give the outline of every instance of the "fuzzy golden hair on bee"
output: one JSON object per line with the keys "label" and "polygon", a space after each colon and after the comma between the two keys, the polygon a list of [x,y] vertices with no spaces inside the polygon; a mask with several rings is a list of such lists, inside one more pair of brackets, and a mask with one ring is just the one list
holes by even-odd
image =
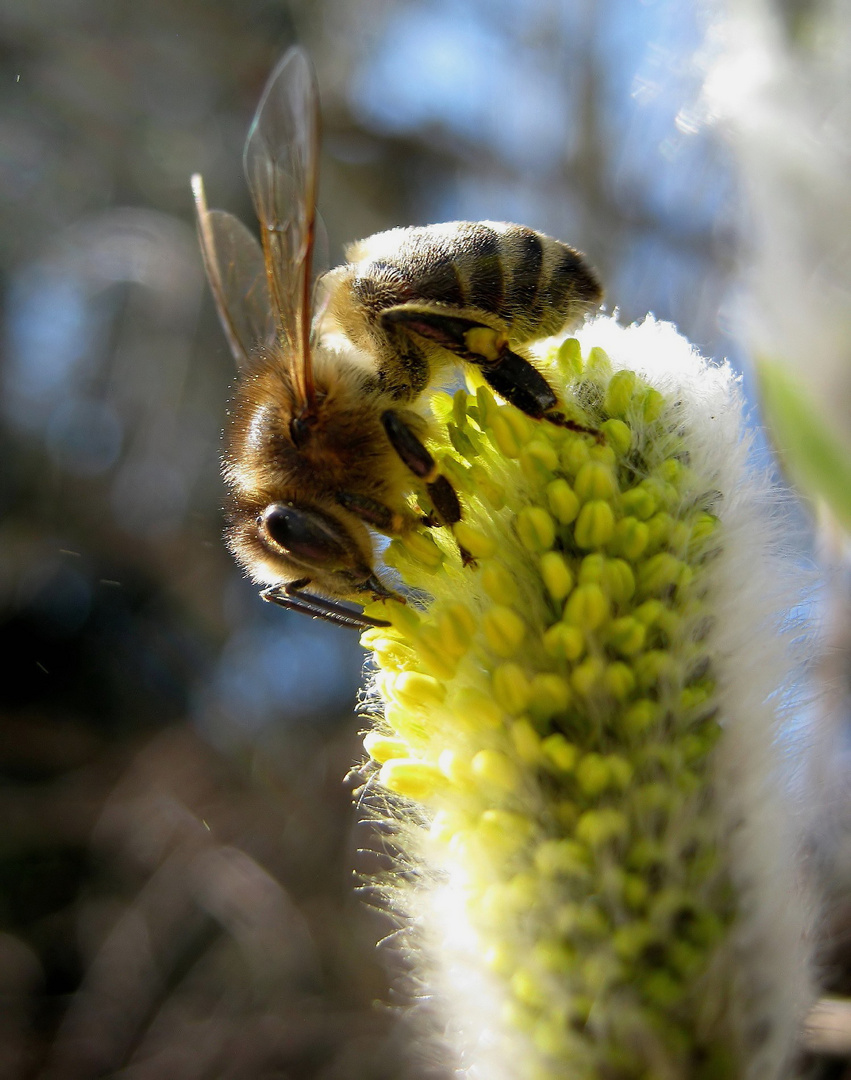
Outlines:
{"label": "fuzzy golden hair on bee", "polygon": [[[208,209],[200,176],[193,179],[202,254],[218,312],[239,371],[229,427],[223,474],[229,490],[227,543],[250,577],[271,587],[262,595],[287,607],[352,627],[378,623],[339,602],[400,599],[374,569],[372,530],[395,537],[423,524],[453,529],[464,514],[458,496],[427,447],[426,392],[452,365],[472,364],[500,396],[536,420],[586,431],[566,418],[548,381],[523,352],[527,344],[577,323],[602,300],[602,289],[595,272],[575,248],[523,226],[497,222],[462,222],[389,230],[349,246],[346,263],[314,282],[312,272],[319,137],[318,93],[312,66],[302,50],[291,49],[271,74],[248,134],[244,156],[246,176],[261,228],[262,246],[232,214]],[[472,559],[459,544],[458,555],[466,565]],[[412,492],[422,512],[412,510]]]}

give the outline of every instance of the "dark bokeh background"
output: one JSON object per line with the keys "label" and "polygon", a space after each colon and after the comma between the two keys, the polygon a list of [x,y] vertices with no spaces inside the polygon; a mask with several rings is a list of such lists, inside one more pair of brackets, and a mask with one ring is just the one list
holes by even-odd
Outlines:
{"label": "dark bokeh background", "polygon": [[325,0],[288,4],[281,0],[7,0],[0,11],[0,274],[4,322],[0,376],[0,822],[0,1076],[63,1079],[98,1077],[440,1077],[442,1066],[412,1052],[374,942],[392,927],[353,894],[352,868],[369,869],[344,776],[360,752],[355,704],[363,655],[354,634],[264,605],[222,550],[218,454],[232,365],[202,274],[191,214],[189,175],[203,172],[211,202],[252,220],[241,167],[242,142],[268,72],[295,39],[313,55],[322,92],[325,129],[320,201],[334,261],[344,243],[386,227],[466,217],[519,220],[587,250],[626,320],[652,312],[675,321],[710,356],[729,354],[723,308],[736,208],[724,153],[693,117],[700,79],[692,57],[704,34],[691,5],[659,0]]}

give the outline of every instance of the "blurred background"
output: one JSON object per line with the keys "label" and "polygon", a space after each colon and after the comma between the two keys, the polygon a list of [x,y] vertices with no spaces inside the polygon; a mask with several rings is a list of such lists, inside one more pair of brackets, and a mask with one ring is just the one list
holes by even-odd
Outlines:
{"label": "blurred background", "polygon": [[0,770],[0,1076],[15,1078],[162,1077],[439,1078],[442,1064],[412,1052],[378,941],[392,934],[391,922],[355,895],[353,871],[368,872],[380,844],[359,831],[347,774],[360,755],[356,706],[363,656],[355,633],[264,605],[223,550],[219,456],[233,365],[201,272],[188,177],[203,172],[210,202],[253,221],[241,167],[242,144],[267,75],[290,43],[303,43],[316,65],[325,117],[320,198],[333,263],[343,244],[388,227],[460,218],[517,220],[586,250],[626,322],[651,312],[672,321],[708,356],[737,358],[728,301],[744,220],[727,148],[700,115],[701,52],[719,13],[675,0],[142,0],[6,0],[0,11],[0,176],[4,192],[0,244],[3,326],[0,377]]}

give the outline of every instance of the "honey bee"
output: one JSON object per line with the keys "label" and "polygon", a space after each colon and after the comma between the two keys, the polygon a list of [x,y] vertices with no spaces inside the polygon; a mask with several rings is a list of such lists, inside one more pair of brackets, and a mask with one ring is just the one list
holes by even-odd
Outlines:
{"label": "honey bee", "polygon": [[[270,602],[353,628],[387,624],[345,604],[400,598],[375,571],[372,529],[394,537],[423,524],[452,527],[463,514],[456,492],[425,446],[428,424],[418,405],[437,376],[452,362],[475,364],[494,391],[531,417],[576,429],[558,408],[557,397],[541,373],[515,349],[576,323],[603,298],[599,280],[579,251],[521,225],[484,221],[392,229],[349,246],[345,264],[312,281],[320,120],[315,74],[305,52],[293,47],[272,71],[251,125],[244,150],[244,168],[261,229],[261,245],[234,215],[207,207],[201,176],[192,177],[203,259],[216,306],[239,371],[230,417],[223,471],[230,493],[226,539],[231,551]],[[405,499],[413,486],[425,491],[434,509],[417,515]]]}

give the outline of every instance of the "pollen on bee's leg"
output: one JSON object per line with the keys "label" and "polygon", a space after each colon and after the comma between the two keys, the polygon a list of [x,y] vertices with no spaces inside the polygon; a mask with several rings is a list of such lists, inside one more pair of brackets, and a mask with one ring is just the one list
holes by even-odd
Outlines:
{"label": "pollen on bee's leg", "polygon": [[475,326],[464,335],[466,347],[477,359],[490,363],[498,362],[508,345],[508,339],[504,332],[495,330],[485,326]]}
{"label": "pollen on bee's leg", "polygon": [[433,457],[417,436],[399,415],[392,410],[386,410],[382,415],[381,420],[389,440],[400,459],[413,475],[429,484],[433,483],[439,476],[439,469]]}

